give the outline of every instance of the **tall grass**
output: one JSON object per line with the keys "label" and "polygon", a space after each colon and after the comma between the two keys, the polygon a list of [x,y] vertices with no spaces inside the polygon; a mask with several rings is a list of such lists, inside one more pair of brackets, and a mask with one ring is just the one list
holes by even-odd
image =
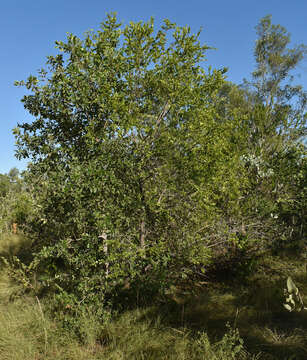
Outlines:
{"label": "tall grass", "polygon": [[244,355],[243,349],[238,334],[230,329],[219,342],[211,343],[206,333],[202,332],[194,334],[186,329],[178,329],[165,326],[158,317],[154,322],[147,314],[147,310],[137,310],[127,312],[107,324],[100,323],[94,315],[80,316],[79,320],[79,327],[82,339],[74,334],[62,328],[60,324],[50,319],[45,313],[42,317],[43,307],[31,299],[24,299],[0,306],[0,360],[69,359],[75,360],[84,359],[173,359],[191,360],[195,359],[222,360],[236,359],[240,355]]}
{"label": "tall grass", "polygon": [[[170,298],[162,305],[126,311],[108,321],[101,321],[94,312],[84,308],[72,321],[73,327],[66,326],[49,313],[49,298],[39,299],[30,295],[12,296],[20,293],[19,286],[10,278],[8,269],[4,267],[0,268],[0,360],[7,360],[69,360],[100,360],[140,359],[157,360],[161,359],[180,360],[229,360],[233,359],[244,360],[254,359],[275,360],[307,360],[307,313],[287,313],[282,306],[282,289],[287,276],[292,275],[302,294],[307,294],[306,274],[303,262],[267,259],[270,265],[264,263],[246,285],[218,283],[201,289],[198,294],[182,303]],[[0,237],[0,254],[8,258],[15,255],[28,242],[20,235],[7,234]],[[229,327],[224,326],[228,321]]]}

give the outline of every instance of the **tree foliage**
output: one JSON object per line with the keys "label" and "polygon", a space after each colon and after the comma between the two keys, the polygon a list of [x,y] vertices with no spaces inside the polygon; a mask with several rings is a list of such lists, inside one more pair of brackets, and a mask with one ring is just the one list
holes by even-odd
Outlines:
{"label": "tree foliage", "polygon": [[34,122],[20,124],[16,130],[20,157],[31,157],[30,177],[35,177],[38,203],[42,206],[41,213],[40,237],[37,241],[39,263],[45,258],[50,272],[55,272],[61,282],[68,282],[84,296],[92,291],[96,294],[107,287],[142,275],[147,268],[161,277],[161,269],[171,266],[180,267],[207,262],[208,252],[205,245],[212,243],[212,224],[222,211],[227,199],[227,207],[232,207],[239,191],[238,171],[240,167],[233,129],[238,125],[236,119],[222,121],[215,107],[218,91],[224,82],[222,71],[211,70],[206,74],[201,65],[208,47],[199,43],[199,34],[193,35],[187,27],[180,28],[166,20],[161,29],[155,33],[153,19],[146,23],[132,23],[121,29],[114,15],[109,15],[97,33],[89,32],[83,41],[71,34],[65,42],[57,42],[60,54],[48,58],[49,71],[41,70],[38,77],[30,76],[24,84],[33,93],[23,98],[24,106],[35,118]]}
{"label": "tree foliage", "polygon": [[[289,73],[301,59],[304,51],[303,47],[287,50],[289,38],[282,27],[271,25],[269,16],[263,19],[258,28],[259,39],[255,51],[257,66],[250,88],[241,88],[225,81],[224,70],[205,70],[202,66],[208,47],[199,42],[200,32],[192,34],[189,27],[179,27],[168,20],[156,32],[153,19],[122,26],[111,13],[97,32],[87,32],[83,40],[70,33],[65,41],[56,42],[59,54],[47,58],[47,68],[17,84],[27,87],[30,93],[21,100],[34,119],[31,123],[22,123],[14,130],[17,138],[17,157],[32,159],[25,179],[32,185],[36,209],[30,232],[33,239],[34,259],[30,267],[39,269],[43,286],[83,302],[109,301],[119,289],[125,287],[155,289],[154,285],[165,287],[174,279],[202,271],[210,262],[212,257],[247,248],[262,238],[269,238],[267,229],[260,229],[265,218],[272,227],[272,213],[277,205],[272,192],[279,187],[288,196],[298,189],[297,184],[287,191],[292,176],[304,177],[303,157],[293,141],[303,134],[305,96],[301,88],[283,84]],[[292,174],[284,172],[287,161],[291,162]],[[293,95],[299,99],[300,108],[292,106]]]}
{"label": "tree foliage", "polygon": [[256,68],[252,75],[252,80],[250,83],[246,82],[252,92],[253,102],[257,104],[251,124],[253,134],[252,138],[254,143],[258,143],[261,149],[267,148],[271,156],[275,151],[279,151],[282,146],[287,146],[289,142],[297,140],[306,135],[306,116],[307,94],[300,85],[293,84],[295,77],[293,72],[301,62],[306,54],[307,47],[303,44],[292,47],[289,46],[291,40],[290,35],[285,28],[280,25],[274,25],[271,21],[271,17],[269,15],[261,19],[256,28],[258,37],[255,48],[254,53],[256,64]]}

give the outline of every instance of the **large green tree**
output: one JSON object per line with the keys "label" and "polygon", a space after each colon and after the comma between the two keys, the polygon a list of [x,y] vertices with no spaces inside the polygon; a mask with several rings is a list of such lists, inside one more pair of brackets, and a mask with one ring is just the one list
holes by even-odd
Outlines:
{"label": "large green tree", "polygon": [[209,251],[226,242],[228,237],[217,235],[218,220],[226,209],[236,208],[243,178],[238,176],[242,169],[236,131],[240,119],[235,115],[223,120],[216,108],[219,88],[224,84],[223,71],[212,70],[205,72],[202,66],[208,47],[200,44],[199,33],[193,35],[188,27],[178,27],[166,20],[160,30],[155,31],[153,20],[121,26],[113,15],[109,15],[98,32],[88,32],[83,41],[70,33],[66,42],[57,41],[58,55],[48,57],[48,69],[17,84],[26,86],[32,93],[23,98],[24,106],[34,117],[33,122],[19,124],[15,130],[18,146],[18,156],[32,159],[28,175],[34,185],[38,207],[38,220],[32,225],[36,248],[35,264],[47,274],[46,284],[76,295],[83,301],[101,297],[128,280],[132,283],[142,277],[147,280],[156,277],[161,285],[173,276],[181,276],[195,265],[202,266],[208,263]]}

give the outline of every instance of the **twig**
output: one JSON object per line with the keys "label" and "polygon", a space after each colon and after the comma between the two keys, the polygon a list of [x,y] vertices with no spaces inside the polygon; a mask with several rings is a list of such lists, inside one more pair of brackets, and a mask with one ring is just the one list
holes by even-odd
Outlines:
{"label": "twig", "polygon": [[170,109],[170,106],[169,101],[166,101],[166,102],[162,111],[158,117],[156,123],[156,128],[154,132],[153,137],[156,137],[157,135],[157,131],[158,133],[159,126],[162,120],[168,113]]}
{"label": "twig", "polygon": [[228,240],[224,240],[217,242],[213,244],[206,246],[208,248],[216,246],[220,244],[228,242],[226,241]]}

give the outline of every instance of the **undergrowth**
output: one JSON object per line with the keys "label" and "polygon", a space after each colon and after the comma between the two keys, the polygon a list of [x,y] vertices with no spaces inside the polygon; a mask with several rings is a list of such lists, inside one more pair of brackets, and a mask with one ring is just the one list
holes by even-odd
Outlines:
{"label": "undergrowth", "polygon": [[[103,318],[94,311],[82,306],[75,313],[67,309],[65,318],[53,313],[51,303],[54,299],[49,296],[38,297],[32,294],[26,294],[21,291],[22,286],[11,279],[9,268],[2,263],[0,273],[0,360],[28,360],[53,359],[57,360],[108,359],[185,359],[226,360],[231,359],[246,360],[250,359],[279,360],[303,360],[307,358],[307,312],[287,312],[283,307],[283,290],[287,276],[291,275],[303,295],[307,293],[305,266],[304,261],[294,257],[289,259],[268,256],[258,263],[257,272],[248,276],[243,283],[220,280],[195,285],[192,296],[187,295],[187,291],[180,293],[180,288],[173,288],[158,304],[144,307],[136,306],[110,317],[107,312]],[[1,253],[8,258],[15,254],[15,250],[7,251],[7,236],[0,246]]]}

